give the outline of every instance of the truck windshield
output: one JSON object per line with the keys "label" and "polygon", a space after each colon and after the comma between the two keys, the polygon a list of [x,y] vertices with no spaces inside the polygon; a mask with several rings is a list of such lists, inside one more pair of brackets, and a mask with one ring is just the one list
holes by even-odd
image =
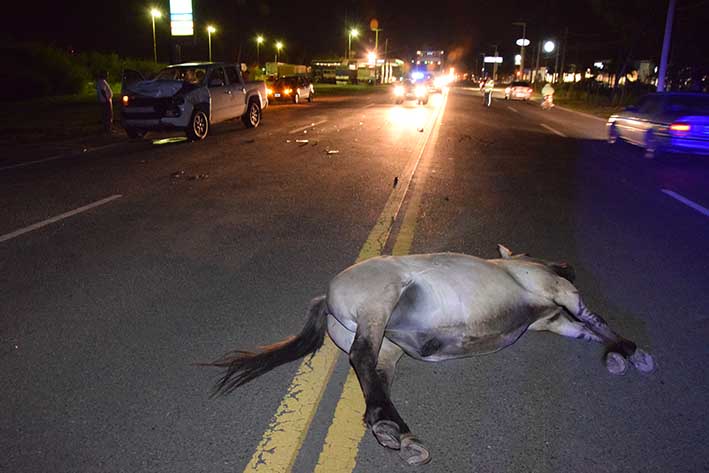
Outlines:
{"label": "truck windshield", "polygon": [[187,82],[195,85],[201,83],[206,75],[206,68],[200,67],[185,66],[183,67],[172,67],[161,70],[155,77],[155,80],[170,80]]}

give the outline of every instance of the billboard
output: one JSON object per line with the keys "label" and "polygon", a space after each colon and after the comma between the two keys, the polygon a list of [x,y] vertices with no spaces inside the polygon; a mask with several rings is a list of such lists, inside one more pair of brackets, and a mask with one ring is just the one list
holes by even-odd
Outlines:
{"label": "billboard", "polygon": [[172,36],[192,36],[194,32],[193,13],[191,0],[170,0],[170,14],[171,32]]}

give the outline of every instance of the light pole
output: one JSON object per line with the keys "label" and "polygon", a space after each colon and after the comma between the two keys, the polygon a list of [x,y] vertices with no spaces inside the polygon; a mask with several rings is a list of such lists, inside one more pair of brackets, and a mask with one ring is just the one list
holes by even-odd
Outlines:
{"label": "light pole", "polygon": [[526,35],[526,28],[527,22],[515,22],[511,24],[518,26],[522,26],[523,30],[522,40],[520,46],[520,75],[522,79],[524,75],[524,69],[525,47],[527,42]]}
{"label": "light pole", "polygon": [[[546,40],[543,44],[543,51],[548,54],[550,54],[554,52],[556,48],[556,45],[554,41],[550,40]],[[552,82],[556,82],[554,80],[554,75],[552,75]],[[555,67],[554,73],[556,74],[557,73],[556,68]],[[546,81],[546,77],[545,76],[544,81]],[[546,64],[546,58],[545,60],[545,66]]]}
{"label": "light pole", "polygon": [[283,43],[280,41],[279,41],[275,43],[276,51],[275,58],[275,62],[278,63],[280,50],[283,48]]}
{"label": "light pole", "polygon": [[157,55],[156,38],[155,19],[161,17],[161,11],[155,8],[151,8],[150,12],[152,23],[153,45],[154,58],[154,62],[157,63]]}
{"label": "light pole", "polygon": [[355,28],[351,28],[349,31],[348,36],[348,55],[347,59],[349,60],[351,57],[351,41],[354,36],[355,38],[359,35],[359,31]]}
{"label": "light pole", "polygon": [[207,26],[208,38],[209,57],[209,61],[212,62],[212,50],[211,35],[216,32],[216,28],[210,25]]}
{"label": "light pole", "polygon": [[673,22],[676,0],[670,0],[666,17],[665,29],[660,63],[658,73],[657,92],[663,92],[665,88],[665,79],[670,46]]}
{"label": "light pole", "polygon": [[257,63],[260,69],[260,47],[263,42],[264,42],[264,37],[260,35],[259,34],[256,38],[257,48]]}

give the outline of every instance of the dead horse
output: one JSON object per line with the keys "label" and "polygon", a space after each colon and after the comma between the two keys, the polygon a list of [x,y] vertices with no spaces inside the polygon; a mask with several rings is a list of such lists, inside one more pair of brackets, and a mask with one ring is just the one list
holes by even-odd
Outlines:
{"label": "dead horse", "polygon": [[225,394],[278,366],[316,352],[323,344],[326,331],[337,346],[347,353],[359,380],[366,402],[365,422],[381,445],[398,451],[403,460],[412,465],[427,463],[430,459],[430,453],[411,432],[390,399],[390,391],[396,364],[404,353],[418,360],[439,361],[493,352],[513,344],[526,330],[550,331],[564,336],[595,341],[606,345],[605,364],[610,373],[620,375],[626,373],[628,362],[645,374],[656,369],[652,356],[610,329],[605,321],[585,306],[573,282],[574,272],[570,266],[532,258],[526,255],[513,255],[509,249],[498,245],[501,258],[486,260],[464,254],[444,253],[372,258],[345,269],[331,281],[326,295],[314,299],[311,303],[306,324],[299,335],[265,347],[258,352],[233,351],[209,365],[227,368],[215,388],[215,394]]}

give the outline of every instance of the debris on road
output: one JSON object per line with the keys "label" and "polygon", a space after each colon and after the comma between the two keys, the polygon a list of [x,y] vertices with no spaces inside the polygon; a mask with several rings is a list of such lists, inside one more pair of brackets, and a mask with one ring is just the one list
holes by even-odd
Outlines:
{"label": "debris on road", "polygon": [[292,140],[288,139],[287,138],[286,143],[291,143],[291,141]]}
{"label": "debris on road", "polygon": [[169,176],[173,179],[179,179],[183,178],[185,173],[183,169],[179,171],[174,172]]}
{"label": "debris on road", "polygon": [[244,140],[240,143],[245,144],[250,144],[255,143],[256,140],[254,139],[246,139],[248,140]]}
{"label": "debris on road", "polygon": [[393,187],[396,188],[398,184],[399,180],[398,176],[394,177],[393,183]]}
{"label": "debris on road", "polygon": [[192,181],[197,180],[201,180],[206,179],[210,176],[209,175],[205,173],[205,174],[192,175],[188,177],[188,180]]}
{"label": "debris on road", "polygon": [[298,139],[297,138],[296,143],[307,143],[310,141],[306,139]]}
{"label": "debris on road", "polygon": [[419,132],[423,132],[424,130],[424,128],[422,127],[418,127],[417,130]]}
{"label": "debris on road", "polygon": [[326,149],[326,154],[329,155],[339,154],[341,152],[338,150],[334,150]]}

